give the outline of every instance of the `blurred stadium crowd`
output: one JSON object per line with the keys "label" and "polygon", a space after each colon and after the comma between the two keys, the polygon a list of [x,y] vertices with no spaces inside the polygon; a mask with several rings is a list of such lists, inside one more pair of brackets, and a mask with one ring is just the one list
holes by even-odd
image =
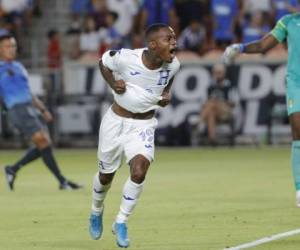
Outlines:
{"label": "blurred stadium crowd", "polygon": [[[70,7],[67,11],[69,18],[69,23],[62,35],[55,28],[48,31],[48,63],[50,67],[59,67],[61,58],[65,55],[68,59],[81,60],[92,59],[102,54],[106,49],[111,48],[117,49],[121,47],[135,48],[144,46],[143,32],[148,25],[157,22],[169,23],[178,36],[178,49],[193,57],[213,57],[218,56],[225,46],[233,42],[248,42],[260,38],[267,33],[279,18],[288,13],[300,11],[300,4],[298,0],[230,0],[226,1],[216,0],[71,0],[67,2]],[[43,8],[43,3],[39,0],[0,0],[0,33],[8,31],[14,34],[19,42],[21,53],[24,46],[22,43],[23,37],[29,34],[32,24],[32,18],[41,18],[47,10]],[[278,51],[273,52],[269,54],[278,55]],[[275,50],[284,49],[280,47]]]}

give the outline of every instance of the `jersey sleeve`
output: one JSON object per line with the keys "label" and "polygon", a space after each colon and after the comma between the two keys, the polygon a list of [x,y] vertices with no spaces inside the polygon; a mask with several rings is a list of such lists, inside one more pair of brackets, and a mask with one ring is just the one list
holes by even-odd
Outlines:
{"label": "jersey sleeve", "polygon": [[20,63],[18,63],[18,65],[20,68],[23,74],[26,78],[28,81],[29,77],[29,74],[26,68]]}
{"label": "jersey sleeve", "polygon": [[102,59],[103,65],[113,71],[119,71],[121,59],[121,50],[108,50],[103,54]]}
{"label": "jersey sleeve", "polygon": [[170,75],[171,79],[178,71],[180,67],[180,63],[178,59],[176,58],[178,57],[175,57],[171,65],[171,70]]}
{"label": "jersey sleeve", "polygon": [[271,32],[271,33],[279,42],[283,42],[286,38],[288,33],[287,28],[287,23],[289,19],[289,15],[282,17],[276,24],[276,25]]}

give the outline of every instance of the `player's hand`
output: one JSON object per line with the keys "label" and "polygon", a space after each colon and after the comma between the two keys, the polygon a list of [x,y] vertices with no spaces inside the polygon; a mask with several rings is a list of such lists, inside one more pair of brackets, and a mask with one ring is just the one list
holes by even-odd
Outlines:
{"label": "player's hand", "polygon": [[242,45],[240,44],[233,44],[229,46],[228,46],[223,54],[222,59],[225,64],[231,64],[234,60],[238,54],[240,54],[242,49]]}
{"label": "player's hand", "polygon": [[43,117],[47,123],[49,123],[53,121],[53,117],[51,113],[50,112],[46,110],[47,111],[45,111],[42,113]]}
{"label": "player's hand", "polygon": [[158,104],[159,106],[164,107],[168,105],[170,103],[171,99],[171,94],[167,92],[164,92],[161,97],[163,98],[158,102]]}
{"label": "player's hand", "polygon": [[124,81],[122,80],[118,80],[116,81],[115,82],[113,86],[112,86],[114,91],[118,94],[123,94],[126,90],[126,85]]}

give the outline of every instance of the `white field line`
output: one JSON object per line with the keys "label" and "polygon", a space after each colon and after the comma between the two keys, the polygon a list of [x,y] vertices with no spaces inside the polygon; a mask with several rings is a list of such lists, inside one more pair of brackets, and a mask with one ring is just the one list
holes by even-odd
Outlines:
{"label": "white field line", "polygon": [[245,249],[253,247],[266,243],[277,240],[283,238],[291,236],[298,234],[300,234],[300,228],[294,230],[281,233],[267,237],[263,238],[247,243],[238,246],[226,248],[223,250],[238,250]]}

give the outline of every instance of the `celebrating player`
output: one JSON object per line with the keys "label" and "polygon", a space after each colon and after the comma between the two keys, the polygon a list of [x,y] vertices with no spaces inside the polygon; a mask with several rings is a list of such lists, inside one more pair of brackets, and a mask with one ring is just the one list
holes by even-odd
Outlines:
{"label": "celebrating player", "polygon": [[93,239],[100,239],[103,230],[102,219],[104,207],[103,203],[117,169],[121,166],[122,156],[125,155],[126,161],[130,167],[130,176],[124,185],[120,209],[113,226],[113,231],[116,235],[117,244],[121,247],[129,247],[127,228],[127,221],[129,216],[133,211],[142,192],[147,171],[154,158],[154,133],[158,121],[154,117],[156,108],[168,105],[170,101],[170,88],[175,74],[178,70],[180,65],[178,60],[175,56],[176,42],[174,31],[168,26],[164,24],[154,24],[147,29],[146,34],[147,48],[135,49],[136,50],[124,49],[116,51],[106,51],[99,63],[101,73],[113,91],[114,101],[112,105],[104,116],[100,126],[98,152],[99,170],[96,174],[93,181],[92,202],[92,210],[90,218],[90,234]]}
{"label": "celebrating player", "polygon": [[230,63],[240,53],[263,53],[271,49],[279,43],[286,41],[288,48],[288,57],[286,81],[287,82],[286,99],[288,115],[291,126],[293,140],[292,143],[292,159],[291,161],[296,192],[296,205],[300,208],[300,65],[300,26],[300,13],[295,13],[297,14],[286,15],[279,20],[272,31],[260,40],[245,44],[234,44],[226,48],[223,57],[225,63]]}

